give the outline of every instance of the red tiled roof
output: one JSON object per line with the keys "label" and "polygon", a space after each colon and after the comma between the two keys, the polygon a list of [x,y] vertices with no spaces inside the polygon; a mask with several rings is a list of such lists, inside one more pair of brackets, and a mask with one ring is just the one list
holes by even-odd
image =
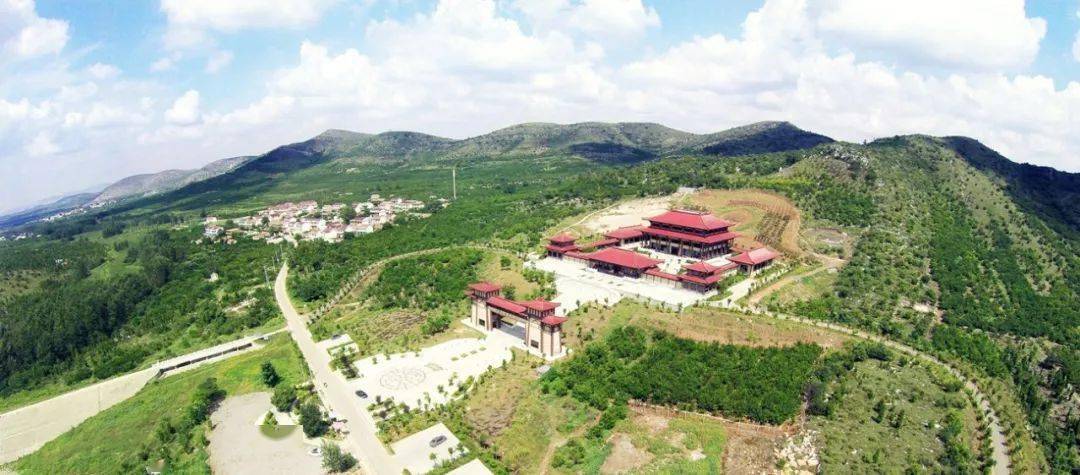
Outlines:
{"label": "red tiled roof", "polygon": [[624,239],[632,239],[640,237],[643,235],[642,230],[642,226],[633,226],[629,227],[619,228],[608,232],[604,234],[607,238],[623,240]]}
{"label": "red tiled roof", "polygon": [[543,324],[552,325],[557,325],[566,322],[568,317],[551,315],[543,318],[540,320]]}
{"label": "red tiled roof", "polygon": [[522,305],[531,309],[541,312],[553,310],[560,305],[557,303],[544,300],[537,299],[535,300],[516,302]]}
{"label": "red tiled roof", "polygon": [[720,273],[712,274],[706,277],[700,277],[688,274],[682,274],[678,276],[680,280],[686,281],[703,285],[711,285],[723,279],[725,277]]}
{"label": "red tiled roof", "polygon": [[710,264],[704,261],[699,261],[685,266],[683,267],[687,270],[707,274],[712,273],[719,269],[719,267]]}
{"label": "red tiled roof", "polygon": [[735,224],[719,218],[710,213],[684,210],[673,210],[651,218],[646,218],[652,223],[657,223],[683,227],[705,231],[719,230]]}
{"label": "red tiled roof", "polygon": [[655,267],[662,262],[632,251],[614,247],[610,247],[590,253],[586,257],[591,260],[602,262],[628,268],[639,269],[645,269]]}
{"label": "red tiled roof", "polygon": [[714,244],[725,241],[731,240],[739,236],[739,233],[733,232],[727,232],[706,236],[700,236],[693,234],[669,230],[650,227],[642,231],[646,234],[674,239],[679,239],[691,242],[706,244]]}
{"label": "red tiled roof", "polygon": [[559,252],[563,252],[563,253],[571,251],[576,251],[580,249],[580,247],[576,245],[571,244],[567,245],[559,245],[549,244],[544,247],[549,250]]}
{"label": "red tiled roof", "polygon": [[650,268],[645,271],[645,274],[669,280],[678,281],[680,276],[661,271],[655,268]]}
{"label": "red tiled roof", "polygon": [[566,250],[565,255],[569,257],[581,259],[589,259],[590,253],[579,252],[578,250],[572,250],[567,252]]}
{"label": "red tiled roof", "polygon": [[467,285],[469,288],[475,291],[482,292],[486,293],[500,290],[501,286],[493,283],[487,282],[478,282]]}
{"label": "red tiled roof", "polygon": [[729,258],[730,261],[743,265],[757,265],[774,259],[779,256],[779,253],[765,247],[745,252]]}
{"label": "red tiled roof", "polygon": [[615,245],[619,243],[618,239],[608,238],[610,239],[606,239],[600,240],[586,244],[581,247],[588,248],[597,248]]}
{"label": "red tiled roof", "polygon": [[500,297],[490,297],[485,301],[491,306],[516,314],[524,314],[526,310],[526,307],[516,302]]}
{"label": "red tiled roof", "polygon": [[572,243],[577,239],[568,233],[564,232],[550,238],[549,239],[550,242],[556,244],[565,244]]}

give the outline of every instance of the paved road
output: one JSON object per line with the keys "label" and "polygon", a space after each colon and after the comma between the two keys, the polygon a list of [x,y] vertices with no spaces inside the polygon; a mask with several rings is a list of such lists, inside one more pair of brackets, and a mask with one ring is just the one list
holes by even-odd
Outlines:
{"label": "paved road", "polygon": [[356,456],[365,473],[374,474],[401,474],[404,467],[392,457],[376,436],[377,427],[374,421],[358,402],[357,398],[350,390],[342,376],[332,370],[330,365],[331,359],[328,353],[318,348],[304,320],[294,308],[288,296],[287,285],[288,268],[286,264],[281,269],[276,279],[274,288],[276,300],[287,322],[287,328],[298,345],[312,373],[316,388],[320,395],[325,406],[347,420],[346,425],[349,433],[346,439],[345,449]]}
{"label": "paved road", "polygon": [[[933,356],[915,348],[878,335],[869,333],[842,325],[791,315],[767,311],[759,308],[739,308],[742,310],[783,320],[795,321],[804,324],[832,330],[867,340],[880,343],[907,354],[923,358],[943,367],[957,378],[964,382],[965,388],[971,391],[977,404],[988,416],[988,423],[995,464],[991,471],[992,475],[1006,475],[1011,472],[1008,451],[1007,440],[997,415],[990,404],[988,399],[970,379],[957,369]],[[721,307],[720,303],[714,303],[713,306]]]}

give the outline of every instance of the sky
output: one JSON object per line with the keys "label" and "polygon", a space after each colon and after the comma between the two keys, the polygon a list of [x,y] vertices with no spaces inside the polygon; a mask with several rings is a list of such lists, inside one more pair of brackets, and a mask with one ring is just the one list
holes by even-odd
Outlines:
{"label": "sky", "polygon": [[859,141],[900,134],[965,135],[978,139],[1011,159],[1080,173],[1080,0],[729,0],[80,0],[0,0],[0,211],[106,183],[134,174],[198,167],[216,159],[262,153],[278,145],[305,140],[331,127],[370,133],[406,129],[460,139],[521,122],[649,121],[692,132],[710,132],[763,120],[784,120],[840,140]]}

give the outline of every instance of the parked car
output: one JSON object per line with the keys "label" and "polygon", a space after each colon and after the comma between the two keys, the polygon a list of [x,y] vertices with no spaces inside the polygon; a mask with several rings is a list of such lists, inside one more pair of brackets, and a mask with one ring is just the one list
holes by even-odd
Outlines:
{"label": "parked car", "polygon": [[356,390],[355,393],[359,398],[364,399],[368,398],[368,394],[362,390]]}
{"label": "parked car", "polygon": [[429,442],[429,446],[432,447],[436,447],[443,443],[448,439],[445,435],[440,435],[435,437]]}

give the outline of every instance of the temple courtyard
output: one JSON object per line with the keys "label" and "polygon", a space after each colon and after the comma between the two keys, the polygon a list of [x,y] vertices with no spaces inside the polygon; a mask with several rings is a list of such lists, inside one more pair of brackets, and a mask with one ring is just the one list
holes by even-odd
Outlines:
{"label": "temple courtyard", "polygon": [[553,300],[561,304],[559,313],[568,314],[580,306],[590,302],[612,305],[625,297],[638,298],[663,304],[672,307],[686,307],[706,299],[709,295],[681,288],[672,287],[641,279],[635,279],[612,275],[568,261],[549,257],[526,263],[532,268],[554,273],[557,295]]}

